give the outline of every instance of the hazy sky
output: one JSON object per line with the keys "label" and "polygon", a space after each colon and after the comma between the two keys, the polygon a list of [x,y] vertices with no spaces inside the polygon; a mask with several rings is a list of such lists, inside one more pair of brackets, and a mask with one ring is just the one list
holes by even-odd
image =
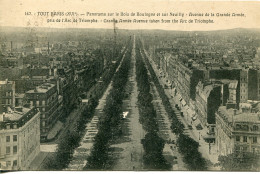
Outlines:
{"label": "hazy sky", "polygon": [[[136,23],[118,23],[116,26],[123,29],[155,29],[178,30],[211,30],[235,28],[260,28],[260,2],[250,2],[234,1],[230,2],[216,1],[212,2],[208,1],[187,1],[159,0],[126,0],[128,1],[120,0],[50,0],[0,0],[0,26],[39,27],[72,28],[113,28],[113,23],[104,23],[100,21],[106,19],[110,20],[114,18],[117,19],[132,20],[136,19],[140,20],[153,19],[159,20],[164,19],[174,20],[175,19],[180,21],[180,19],[186,20],[193,19],[193,23],[148,23],[144,24]],[[58,18],[65,20],[65,18],[72,19],[72,17],[64,16],[59,17],[43,16],[38,16],[36,12],[49,12],[55,12],[77,12],[86,14],[87,12],[94,13],[100,13],[127,12],[131,15],[131,12],[164,13],[183,13],[185,17],[175,16],[168,16],[164,17],[160,16],[151,17],[129,16],[117,16],[103,17],[81,16],[81,18],[90,19],[97,19],[99,23],[92,23],[51,22],[47,23],[47,19],[51,19],[55,20]],[[190,13],[216,13],[222,14],[225,13],[229,13],[231,17],[216,17],[207,16],[199,17],[189,16]],[[214,24],[208,24],[194,23],[196,19],[214,20]],[[246,17],[232,17],[233,12],[236,14],[244,13]],[[31,12],[35,15],[26,16],[24,12]],[[75,19],[79,20],[79,16],[75,17]]]}

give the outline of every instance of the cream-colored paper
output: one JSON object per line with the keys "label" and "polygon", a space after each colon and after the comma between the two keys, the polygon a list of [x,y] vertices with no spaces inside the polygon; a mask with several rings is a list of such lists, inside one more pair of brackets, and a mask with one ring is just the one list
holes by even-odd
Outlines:
{"label": "cream-colored paper", "polygon": [[[5,43],[8,48],[6,55],[12,52],[12,47],[15,40],[9,42],[9,38],[1,37],[1,31],[6,32],[10,29],[15,32],[16,27],[26,28],[31,38],[28,37],[28,42],[38,42],[38,37],[46,42],[44,47],[46,52],[47,48],[49,56],[49,38],[45,40],[37,30],[42,29],[47,31],[51,28],[63,29],[67,29],[71,28],[75,29],[79,28],[84,29],[115,29],[109,37],[112,41],[108,44],[115,44],[116,32],[121,29],[138,30],[144,32],[148,30],[202,31],[224,30],[241,28],[260,30],[260,1],[201,1],[191,0],[189,1],[183,0],[97,0],[0,0],[0,39],[4,40],[0,44]],[[126,165],[128,168],[116,168],[119,170],[143,170],[143,160],[138,165],[140,166],[134,166],[133,154],[129,153],[125,159],[129,158],[129,164],[124,164],[119,167]],[[51,144],[51,152],[49,146],[43,143],[39,151],[44,152],[48,151],[49,154],[55,152],[57,144]],[[156,42],[160,43],[160,38],[156,36],[152,36],[153,45],[149,48],[156,49]],[[180,167],[174,163],[172,170],[186,170],[184,163],[180,163]],[[142,146],[139,142],[138,147],[132,146],[127,148],[137,149],[140,151],[138,160],[143,155]],[[41,164],[36,164],[33,169],[28,166],[27,170],[34,170],[42,169]],[[170,142],[167,149],[175,150],[177,155],[177,147]],[[34,54],[38,56],[41,48],[40,47],[33,50]],[[144,131],[138,134],[138,141],[144,137]],[[206,150],[210,149],[211,146],[203,142]],[[78,165],[81,171],[87,161],[83,164]],[[43,164],[45,157],[38,157]],[[5,159],[1,166],[8,166]],[[5,158],[1,156],[1,147],[0,150],[0,161]],[[213,165],[211,169],[221,170]],[[173,162],[177,157],[172,155]],[[179,156],[177,158],[181,161],[183,157]],[[196,136],[201,137],[200,131]],[[127,117],[128,111],[123,116]],[[100,47],[93,44],[95,48]],[[133,125],[132,130],[136,128]],[[140,128],[140,124],[136,129]],[[120,163],[120,159],[116,162]],[[71,164],[75,168],[75,164]],[[133,35],[132,39],[136,37]]]}
{"label": "cream-colored paper", "polygon": [[[0,26],[38,27],[76,28],[113,28],[113,19],[118,20],[117,29],[154,29],[177,30],[213,30],[239,28],[259,28],[260,18],[260,3],[251,1],[198,1],[148,0],[139,1],[135,0],[122,1],[118,0],[113,0],[103,1],[99,0],[95,1],[83,0],[70,1],[66,0],[42,0],[38,1],[32,0],[0,0]],[[144,12],[155,16],[141,16]],[[209,23],[201,22],[201,20],[210,20]],[[91,13],[104,13],[101,16]],[[146,22],[141,22],[137,20],[149,20]],[[52,16],[52,12],[56,12],[56,16]],[[58,14],[60,11],[64,15]],[[74,23],[73,20],[78,19]]]}

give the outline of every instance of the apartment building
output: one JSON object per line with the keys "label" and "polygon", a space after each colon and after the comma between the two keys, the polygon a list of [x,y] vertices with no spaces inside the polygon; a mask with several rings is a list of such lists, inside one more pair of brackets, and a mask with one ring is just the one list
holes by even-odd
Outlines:
{"label": "apartment building", "polygon": [[31,108],[19,107],[14,110],[4,113],[0,114],[0,145],[1,143],[0,150],[0,170],[29,170],[30,164],[35,157],[37,156],[40,151],[40,113],[35,107]]}

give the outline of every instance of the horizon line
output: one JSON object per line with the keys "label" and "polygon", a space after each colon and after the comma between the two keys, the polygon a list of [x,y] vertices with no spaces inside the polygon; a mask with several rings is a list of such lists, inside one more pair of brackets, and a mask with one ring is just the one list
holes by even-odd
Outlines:
{"label": "horizon line", "polygon": [[[222,29],[204,30],[181,30],[171,29],[173,30],[167,29],[161,29],[157,28],[151,29],[136,29],[118,28],[117,26],[116,30],[132,30],[132,31],[136,30],[138,31],[143,30],[147,30],[152,31],[152,30],[169,31],[175,31],[192,32],[203,32],[218,31],[233,30],[237,29],[254,30],[259,30],[260,32],[260,27],[258,28],[252,28],[240,27],[232,28]],[[57,30],[62,29],[62,30],[71,29],[83,29],[100,30],[114,30],[114,28],[96,28],[78,27],[70,27],[66,28],[58,27],[36,27],[18,26],[0,26],[0,28],[19,28],[38,29],[59,29]],[[1,33],[1,29],[0,31]]]}

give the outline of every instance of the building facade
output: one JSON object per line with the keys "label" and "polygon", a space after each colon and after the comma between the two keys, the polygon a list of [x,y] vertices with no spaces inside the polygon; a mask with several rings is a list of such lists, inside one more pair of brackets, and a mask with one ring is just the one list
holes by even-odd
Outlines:
{"label": "building facade", "polygon": [[200,82],[199,82],[196,88],[196,109],[198,117],[203,125],[208,128],[208,133],[210,134],[214,134],[215,124],[215,112],[221,104],[222,102],[222,94],[221,92],[223,87],[224,86],[220,83],[213,82],[215,83],[209,82],[208,84]]}
{"label": "building facade", "polygon": [[[236,151],[239,152],[245,152],[260,153],[260,113],[252,113],[247,108],[246,111],[238,110],[232,108],[228,109],[222,105],[216,113],[216,142],[219,155],[227,155],[232,153]],[[244,108],[241,105],[240,108]]]}
{"label": "building facade", "polygon": [[59,102],[59,98],[56,85],[54,84],[49,83],[45,83],[40,86],[36,87],[34,90],[30,90],[26,92],[26,98],[31,105],[36,107],[40,111],[41,115],[41,140],[46,140],[49,132],[53,127],[62,113],[59,112],[59,106],[61,103]]}
{"label": "building facade", "polygon": [[240,75],[240,102],[242,103],[246,103],[248,99],[248,80],[247,80],[248,78],[247,73],[248,75],[248,71],[244,70],[241,70]]}
{"label": "building facade", "polygon": [[8,108],[13,108],[15,105],[15,82],[13,81],[8,81],[8,79],[4,80],[6,81],[0,81],[0,113],[9,111],[8,110]]}
{"label": "building facade", "polygon": [[25,108],[21,107],[13,111],[6,113],[1,114],[0,125],[0,170],[28,170],[33,159],[37,156],[40,151],[40,114],[36,108]]}

